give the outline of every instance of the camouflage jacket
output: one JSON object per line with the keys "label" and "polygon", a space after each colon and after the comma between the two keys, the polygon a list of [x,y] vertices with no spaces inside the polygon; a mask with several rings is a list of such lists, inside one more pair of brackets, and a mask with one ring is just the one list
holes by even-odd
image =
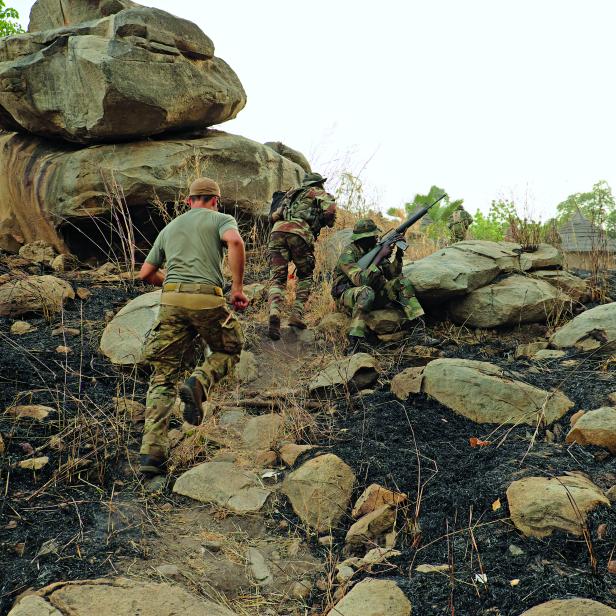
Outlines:
{"label": "camouflage jacket", "polygon": [[323,189],[315,186],[307,187],[286,209],[283,220],[278,221],[273,225],[272,232],[282,232],[293,233],[303,238],[311,246],[324,226],[333,227],[336,216],[336,205],[334,197]]}
{"label": "camouflage jacket", "polygon": [[472,224],[473,218],[466,210],[462,209],[457,209],[449,216],[447,223],[448,228],[452,229],[452,227],[460,224],[466,229]]}
{"label": "camouflage jacket", "polygon": [[345,249],[340,256],[334,271],[334,296],[336,287],[341,288],[345,286],[348,288],[352,286],[369,286],[376,290],[381,289],[386,280],[391,280],[401,275],[402,271],[402,260],[395,257],[392,261],[385,259],[378,266],[372,265],[363,271],[357,263],[365,253],[358,244],[352,242]]}

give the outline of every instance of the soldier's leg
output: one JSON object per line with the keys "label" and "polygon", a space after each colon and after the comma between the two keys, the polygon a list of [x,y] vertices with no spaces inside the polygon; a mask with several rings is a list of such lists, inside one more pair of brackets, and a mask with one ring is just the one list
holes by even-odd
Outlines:
{"label": "soldier's leg", "polygon": [[292,311],[291,323],[294,323],[303,325],[303,318],[305,306],[309,298],[312,289],[313,281],[313,275],[315,263],[314,249],[302,238],[296,235],[290,234],[288,243],[292,259],[296,267],[297,283],[295,299]]}
{"label": "soldier's leg", "polygon": [[158,320],[146,342],[145,359],[153,368],[146,400],[145,422],[140,453],[162,461],[167,457],[169,445],[167,435],[169,418],[176,396],[176,382],[183,366],[185,353],[196,334],[185,317],[183,309],[161,305]]}
{"label": "soldier's leg", "polygon": [[197,311],[193,311],[191,321],[196,330],[209,346],[211,353],[200,366],[195,369],[192,375],[197,378],[206,394],[211,387],[225,376],[232,372],[239,360],[244,341],[241,325],[234,315],[224,305],[218,308]]}
{"label": "soldier's leg", "polygon": [[368,313],[373,309],[375,298],[375,293],[373,289],[367,286],[353,287],[346,290],[338,300],[340,306],[344,307],[351,315],[351,322],[347,335],[362,338],[366,336],[367,327],[366,320]]}
{"label": "soldier's leg", "polygon": [[279,316],[281,312],[284,301],[284,293],[287,285],[288,269],[288,265],[290,261],[290,254],[286,240],[287,233],[272,233],[268,245],[268,254],[270,269],[270,286],[268,294],[270,316],[274,315]]}
{"label": "soldier's leg", "polygon": [[403,310],[407,319],[412,320],[416,319],[424,315],[424,311],[416,297],[414,288],[411,282],[406,277],[398,277],[386,283],[384,291],[390,302],[399,305]]}

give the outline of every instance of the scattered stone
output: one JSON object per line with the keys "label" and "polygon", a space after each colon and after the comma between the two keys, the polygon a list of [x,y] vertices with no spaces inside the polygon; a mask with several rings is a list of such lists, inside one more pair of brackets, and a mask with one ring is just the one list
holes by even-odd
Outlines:
{"label": "scattered stone", "polygon": [[135,400],[125,397],[113,397],[112,399],[117,415],[127,416],[134,424],[145,420],[145,405]]}
{"label": "scattered stone", "polygon": [[53,276],[47,275],[43,276],[31,276],[21,279],[12,280],[0,286],[0,316],[9,316],[13,317],[29,313],[41,313],[45,315],[61,311],[63,306],[67,299],[74,299],[74,291],[69,283]]}
{"label": "scattered stone", "polygon": [[283,461],[285,465],[292,467],[300,456],[310,450],[314,449],[314,445],[301,445],[292,443],[288,443],[282,446],[281,446],[279,451],[281,460]]}
{"label": "scattered stone", "polygon": [[244,384],[252,382],[259,378],[258,362],[254,354],[250,351],[242,350],[236,370],[239,381]]}
{"label": "scattered stone", "polygon": [[435,565],[429,564],[422,564],[414,568],[416,572],[425,574],[438,573],[448,573],[451,569],[450,565],[448,564]]}
{"label": "scattered stone", "polygon": [[508,548],[511,555],[515,557],[520,556],[521,556],[525,553],[523,549],[517,546],[512,544]]}
{"label": "scattered stone", "polygon": [[257,549],[253,547],[250,547],[247,552],[247,561],[257,586],[264,587],[272,586],[274,580],[272,573],[262,553]]}
{"label": "scattered stone", "polygon": [[371,331],[378,335],[401,333],[404,338],[404,332],[399,332],[408,321],[402,311],[394,308],[384,308],[370,311],[366,320],[366,324]]}
{"label": "scattered stone", "polygon": [[55,351],[60,354],[68,355],[68,354],[72,353],[72,349],[70,347],[61,345],[57,347],[56,347]]}
{"label": "scattered stone", "polygon": [[396,510],[389,505],[385,505],[365,515],[352,525],[346,536],[346,544],[352,550],[365,545],[372,546],[377,545],[382,536],[392,529],[396,520]]}
{"label": "scattered stone", "polygon": [[563,310],[572,301],[569,297],[545,281],[519,275],[512,275],[504,279],[473,291],[462,299],[452,301],[449,305],[449,313],[455,323],[478,328],[491,328],[508,325],[517,325],[521,323],[544,323],[553,315]]}
{"label": "scattered stone", "polygon": [[347,510],[355,481],[355,476],[351,468],[334,454],[325,454],[309,460],[286,477],[282,485],[282,492],[288,497],[295,512],[308,526],[320,532],[325,532],[335,527]]}
{"label": "scattered stone", "polygon": [[78,269],[80,265],[78,258],[74,255],[70,254],[60,254],[54,258],[51,262],[51,266],[53,270],[61,273],[66,272],[74,271]]}
{"label": "scattered stone", "polygon": [[372,565],[384,563],[389,559],[401,556],[402,553],[398,550],[387,547],[377,547],[368,551],[364,557],[360,561],[360,566],[364,566],[371,567]]}
{"label": "scattered stone", "polygon": [[337,574],[336,572],[336,579],[340,584],[344,584],[350,580],[353,576],[355,572],[353,568],[348,565],[341,564],[336,567]]}
{"label": "scattered stone", "polygon": [[310,384],[309,388],[311,392],[322,392],[333,388],[342,387],[346,387],[353,391],[358,391],[372,386],[378,379],[378,365],[375,359],[367,353],[358,353],[349,357],[331,362]]}
{"label": "scattered stone", "polygon": [[179,569],[176,565],[172,564],[164,564],[159,566],[155,570],[160,576],[172,579],[180,579],[183,577]]}
{"label": "scattered stone", "polygon": [[191,469],[182,474],[175,483],[173,491],[178,494],[189,497],[204,503],[212,503],[238,513],[244,513],[257,511],[261,509],[272,491],[263,488],[258,476],[253,472],[238,468],[229,462],[206,462]]}
{"label": "scattered stone", "polygon": [[37,330],[32,324],[25,321],[15,321],[11,326],[10,333],[14,335],[23,335]]}
{"label": "scattered stone", "polygon": [[502,369],[490,363],[471,360],[451,358],[444,358],[433,361],[426,366],[423,373],[422,391],[457,413],[479,423],[510,424],[523,424],[534,425],[539,421],[543,421],[548,425],[559,419],[573,407],[574,403],[559,391],[549,392],[508,377]]}
{"label": "scattered stone", "polygon": [[202,546],[208,551],[216,553],[221,551],[223,547],[223,541],[215,539],[207,539],[207,538],[202,541]]}
{"label": "scattered stone", "polygon": [[406,400],[410,394],[416,394],[421,392],[421,388],[423,377],[423,366],[407,368],[394,376],[390,384],[390,388],[393,394],[400,400]]}
{"label": "scattered stone", "polygon": [[336,337],[345,336],[349,326],[350,319],[346,314],[339,312],[331,312],[324,316],[316,327],[316,329],[322,336]]}
{"label": "scattered stone", "polygon": [[614,392],[610,392],[612,393],[608,394],[608,399],[615,407],[616,405],[616,391]]}
{"label": "scattered stone", "polygon": [[235,616],[233,612],[225,607],[191,594],[176,585],[117,578],[71,582],[59,582],[42,589],[34,595],[28,595],[18,601],[8,616],[56,616],[69,613],[77,615],[96,614],[103,616],[132,616],[139,614],[150,616],[168,616],[172,614],[181,614],[185,616]]}
{"label": "scattered stone", "polygon": [[601,407],[601,408],[587,412],[578,418],[566,438],[566,443],[576,443],[580,445],[593,445],[606,448],[613,454],[616,454],[616,408],[612,407]]}
{"label": "scattered stone", "polygon": [[91,297],[92,293],[91,291],[83,287],[78,287],[75,292],[77,297],[83,301],[87,300]]}
{"label": "scattered stone", "polygon": [[42,457],[33,458],[21,461],[18,464],[19,467],[23,469],[37,471],[41,469],[46,466],[49,462],[49,458],[46,456],[40,456]]}
{"label": "scattered stone", "polygon": [[411,604],[400,588],[393,581],[368,578],[360,582],[334,606],[333,613],[337,616],[411,616]]}
{"label": "scattered stone", "polygon": [[19,256],[35,263],[50,265],[56,256],[56,252],[53,246],[46,242],[41,240],[39,240],[23,245],[19,250]]}
{"label": "scattered stone", "polygon": [[242,440],[244,447],[253,450],[268,450],[275,446],[280,435],[284,425],[284,421],[281,415],[273,413],[252,417],[246,422],[242,435]]}
{"label": "scattered stone", "polygon": [[580,302],[586,302],[589,298],[588,282],[581,278],[563,270],[541,270],[532,272],[532,276],[538,278],[547,282],[559,289],[575,301]]}
{"label": "scattered stone", "polygon": [[118,312],[104,330],[100,343],[101,352],[114,363],[122,365],[140,363],[143,358],[143,350],[146,337],[152,328],[156,320],[160,302],[161,291],[153,291],[140,296],[131,301]]}
{"label": "scattered stone", "polygon": [[291,597],[299,600],[303,600],[307,599],[310,595],[312,591],[312,584],[309,579],[305,579],[295,582],[290,586],[289,593]]}
{"label": "scattered stone", "polygon": [[605,494],[610,501],[612,503],[616,502],[616,485],[611,487],[610,487]]}
{"label": "scattered stone", "polygon": [[51,335],[54,336],[78,336],[82,333],[80,329],[61,326],[52,330]]}
{"label": "scattered stone", "polygon": [[319,544],[328,547],[332,546],[335,540],[335,538],[331,535],[324,535],[318,539]]}
{"label": "scattered stone", "polygon": [[516,359],[525,358],[523,357],[529,358],[533,357],[538,351],[542,350],[547,349],[548,345],[548,341],[535,341],[527,344],[519,345],[516,349],[514,354],[514,358]]}
{"label": "scattered stone", "polygon": [[0,455],[4,454],[5,450],[5,446],[2,434],[0,434]]}
{"label": "scattered stone", "polygon": [[616,301],[608,304],[601,305],[581,313],[554,333],[550,339],[551,345],[559,349],[574,349],[578,351],[608,354],[616,352]]}
{"label": "scattered stone", "polygon": [[[549,536],[556,530],[562,530],[580,536],[587,514],[601,504],[610,506],[610,502],[599,488],[584,476],[577,474],[570,474],[564,476],[548,478],[544,477],[529,477],[513,482],[506,491],[511,519],[515,526],[526,536],[541,537]],[[571,500],[575,501],[575,508],[572,504]]]}
{"label": "scattered stone", "polygon": [[402,493],[389,490],[375,483],[367,487],[356,502],[351,514],[356,519],[374,511],[385,505],[390,505],[394,508],[407,500],[407,495]]}
{"label": "scattered stone", "polygon": [[20,419],[25,418],[30,418],[42,421],[47,418],[50,414],[55,412],[54,408],[41,405],[19,405],[17,406],[6,408],[6,413],[13,415]]}
{"label": "scattered stone", "polygon": [[545,349],[539,351],[534,355],[532,359],[538,361],[552,360],[556,359],[560,359],[566,356],[566,352],[565,351],[549,349]]}
{"label": "scattered stone", "polygon": [[120,269],[116,263],[111,262],[107,262],[97,268],[95,274],[102,277],[107,276],[112,276],[120,274]]}
{"label": "scattered stone", "polygon": [[254,461],[257,467],[270,468],[276,465],[278,458],[276,452],[271,450],[261,451],[257,452],[254,458]]}
{"label": "scattered stone", "polygon": [[616,610],[598,602],[589,599],[575,598],[576,599],[553,600],[540,604],[524,612],[521,616],[616,616]]}

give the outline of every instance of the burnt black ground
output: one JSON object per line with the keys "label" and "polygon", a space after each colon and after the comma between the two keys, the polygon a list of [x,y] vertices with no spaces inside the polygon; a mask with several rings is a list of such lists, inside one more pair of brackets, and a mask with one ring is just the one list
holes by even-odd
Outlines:
{"label": "burnt black ground", "polygon": [[[455,414],[422,394],[400,404],[385,387],[363,401],[354,412],[342,412],[336,427],[345,440],[332,440],[333,451],[353,467],[359,482],[354,498],[370,483],[377,483],[411,495],[411,515],[417,501],[418,485],[423,487],[419,520],[421,540],[414,548],[409,535],[402,536],[402,557],[394,562],[400,566],[396,572],[384,571],[383,576],[393,578],[411,599],[414,613],[420,616],[494,614],[517,616],[534,605],[554,598],[588,597],[616,608],[616,576],[607,573],[607,563],[616,545],[616,511],[601,507],[588,518],[598,572],[592,573],[588,551],[583,539],[559,533],[542,540],[523,537],[509,521],[505,492],[511,481],[527,476],[554,476],[570,471],[583,471],[605,490],[616,483],[616,465],[614,458],[597,449],[566,445],[563,441],[569,426],[568,417],[579,408],[590,409],[605,405],[607,393],[616,388],[616,372],[598,372],[596,363],[589,363],[585,368],[563,369],[558,362],[552,362],[550,371],[533,372],[528,361],[512,361],[506,358],[515,345],[515,332],[479,346],[447,347],[445,355],[490,361],[517,372],[526,382],[543,387],[560,387],[577,404],[570,414],[558,422],[562,430],[555,443],[545,442],[545,430],[541,430],[536,443],[529,449],[532,428],[522,426],[511,431],[501,446],[471,448],[468,438],[477,437],[497,443],[504,432],[492,433],[493,426],[480,426]],[[414,573],[415,566],[422,564],[454,564],[454,575]],[[599,524],[607,524],[607,535],[599,540],[596,529]],[[518,557],[508,551],[511,544],[525,551]],[[475,575],[485,573],[488,585],[477,582]],[[502,506],[494,512],[492,505],[499,498]],[[511,581],[518,579],[520,584],[512,588]],[[469,527],[473,527],[475,549]]]}

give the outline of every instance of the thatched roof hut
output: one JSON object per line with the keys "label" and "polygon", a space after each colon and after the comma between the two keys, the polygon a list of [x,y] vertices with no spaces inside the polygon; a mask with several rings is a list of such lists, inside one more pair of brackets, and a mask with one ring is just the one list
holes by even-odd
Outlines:
{"label": "thatched roof hut", "polygon": [[576,212],[571,219],[562,225],[558,231],[561,239],[563,251],[568,252],[585,253],[597,251],[616,252],[616,240],[609,238],[604,230],[587,219],[580,213]]}

